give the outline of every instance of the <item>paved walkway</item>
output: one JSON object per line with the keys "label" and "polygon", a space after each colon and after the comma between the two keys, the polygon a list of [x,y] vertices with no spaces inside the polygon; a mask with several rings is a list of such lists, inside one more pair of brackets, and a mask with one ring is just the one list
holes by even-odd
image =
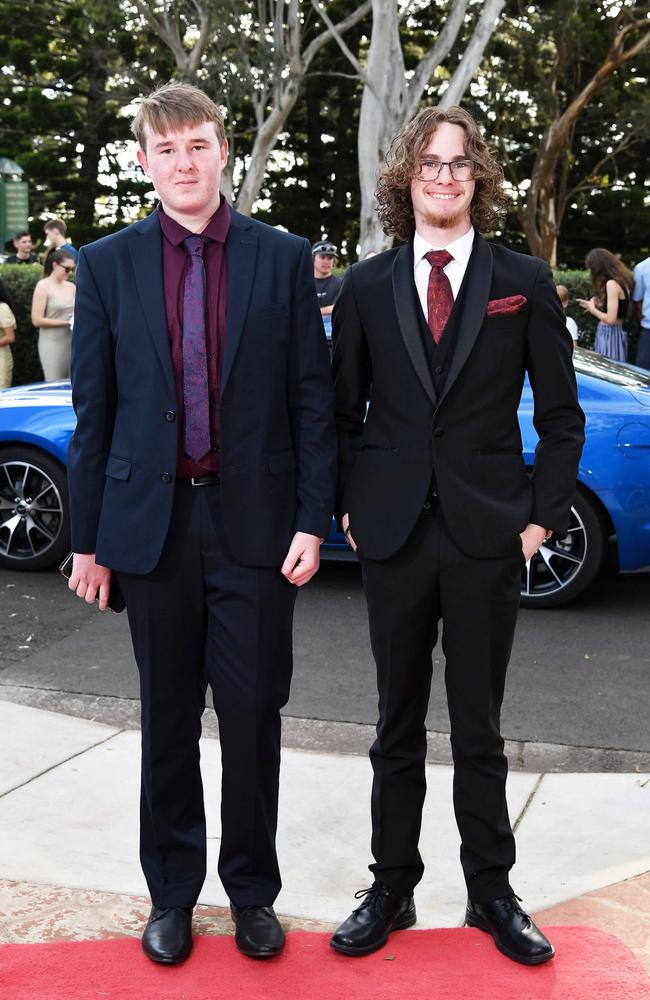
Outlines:
{"label": "paved walkway", "polygon": [[[140,933],[149,907],[137,854],[139,732],[0,701],[0,942],[108,937]],[[623,938],[650,972],[650,774],[567,774],[512,772],[509,779],[509,809],[517,833],[518,861],[512,881],[525,906],[545,925],[587,923],[612,932]],[[284,749],[278,844],[285,885],[275,907],[290,927],[332,928],[350,911],[355,890],[368,884],[370,765],[364,756]],[[445,765],[427,765],[428,790],[421,842],[426,874],[416,893],[419,927],[460,926],[465,896],[458,858],[459,845],[451,801],[452,769]],[[196,929],[200,933],[231,931],[226,898],[215,871],[219,840],[219,747],[217,739],[204,739],[202,748],[208,827],[209,874],[197,910]]]}

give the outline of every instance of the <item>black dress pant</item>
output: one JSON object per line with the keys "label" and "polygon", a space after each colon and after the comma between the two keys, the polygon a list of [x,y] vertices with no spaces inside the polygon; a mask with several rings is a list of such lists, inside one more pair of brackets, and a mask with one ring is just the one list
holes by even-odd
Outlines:
{"label": "black dress pant", "polygon": [[463,554],[451,538],[436,507],[424,510],[407,542],[399,552],[383,562],[361,558],[373,654],[376,662],[379,694],[378,734],[370,753],[374,773],[372,795],[372,852],[376,861],[370,868],[377,880],[394,888],[401,896],[409,896],[424,872],[418,846],[425,793],[426,719],[432,672],[432,652],[438,637],[438,623],[442,619],[446,686],[454,767],[454,808],[461,839],[461,862],[471,900],[484,903],[510,892],[508,873],[516,857],[505,794],[507,767],[500,730],[500,712],[519,603],[519,587],[524,555],[501,559],[474,559]]}
{"label": "black dress pant", "polygon": [[148,575],[117,574],[125,598],[140,681],[142,710],[141,863],[155,906],[194,906],[206,875],[206,827],[200,766],[199,742],[207,685],[211,685],[219,726],[222,762],[221,817],[222,831],[218,870],[227,895],[236,906],[273,904],[281,885],[275,846],[280,755],[280,709],[288,700],[292,668],[292,621],[296,590],[275,568],[251,568],[237,564],[231,552],[236,551],[236,539],[224,539],[219,508],[219,486],[194,487],[182,481],[177,483],[170,529],[159,565]]}

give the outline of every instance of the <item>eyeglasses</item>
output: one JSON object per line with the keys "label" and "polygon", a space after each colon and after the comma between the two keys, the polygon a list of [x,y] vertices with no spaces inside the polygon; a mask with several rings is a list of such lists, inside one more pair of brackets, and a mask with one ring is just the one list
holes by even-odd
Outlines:
{"label": "eyeglasses", "polygon": [[466,182],[470,181],[474,178],[475,168],[475,164],[473,160],[467,159],[463,159],[451,161],[443,161],[431,158],[420,160],[419,169],[419,173],[415,175],[415,180],[432,181],[438,180],[444,166],[448,167],[453,180],[461,182]]}
{"label": "eyeglasses", "polygon": [[68,274],[69,274],[74,270],[75,266],[74,264],[70,265],[71,266],[66,266],[58,262],[54,262],[61,268]]}

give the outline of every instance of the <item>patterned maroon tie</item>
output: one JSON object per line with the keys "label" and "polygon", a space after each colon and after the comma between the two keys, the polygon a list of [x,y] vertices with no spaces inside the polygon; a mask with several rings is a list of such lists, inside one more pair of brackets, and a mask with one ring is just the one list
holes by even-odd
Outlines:
{"label": "patterned maroon tie", "polygon": [[454,258],[445,250],[429,251],[424,255],[431,265],[427,293],[428,324],[435,343],[438,344],[453,307],[454,301],[452,289],[448,278],[442,269]]}
{"label": "patterned maroon tie", "polygon": [[189,256],[186,267],[184,281],[182,339],[184,421],[183,436],[183,449],[189,457],[199,460],[210,450],[209,396],[206,337],[205,306],[205,268],[203,258],[203,237],[191,236],[183,241]]}

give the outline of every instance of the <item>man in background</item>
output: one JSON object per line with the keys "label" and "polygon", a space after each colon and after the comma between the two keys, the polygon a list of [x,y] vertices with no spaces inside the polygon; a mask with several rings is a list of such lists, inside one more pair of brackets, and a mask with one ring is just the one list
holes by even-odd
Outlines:
{"label": "man in background", "polygon": [[79,251],[67,240],[67,228],[66,224],[63,220],[56,218],[45,223],[44,228],[45,236],[49,243],[50,251],[53,249],[64,249],[70,252],[76,263]]}
{"label": "man in background", "polygon": [[39,262],[36,256],[32,251],[32,239],[28,230],[21,230],[16,233],[13,239],[13,244],[15,249],[15,253],[8,256],[6,260],[7,264],[33,264]]}
{"label": "man in background", "polygon": [[632,299],[636,303],[637,315],[641,327],[637,347],[635,363],[638,367],[650,369],[650,256],[636,265],[634,269],[634,284]]}
{"label": "man in background", "polygon": [[330,240],[325,239],[315,242],[312,246],[312,252],[316,293],[322,317],[330,316],[342,285],[342,279],[332,273],[337,261],[337,248]]}

